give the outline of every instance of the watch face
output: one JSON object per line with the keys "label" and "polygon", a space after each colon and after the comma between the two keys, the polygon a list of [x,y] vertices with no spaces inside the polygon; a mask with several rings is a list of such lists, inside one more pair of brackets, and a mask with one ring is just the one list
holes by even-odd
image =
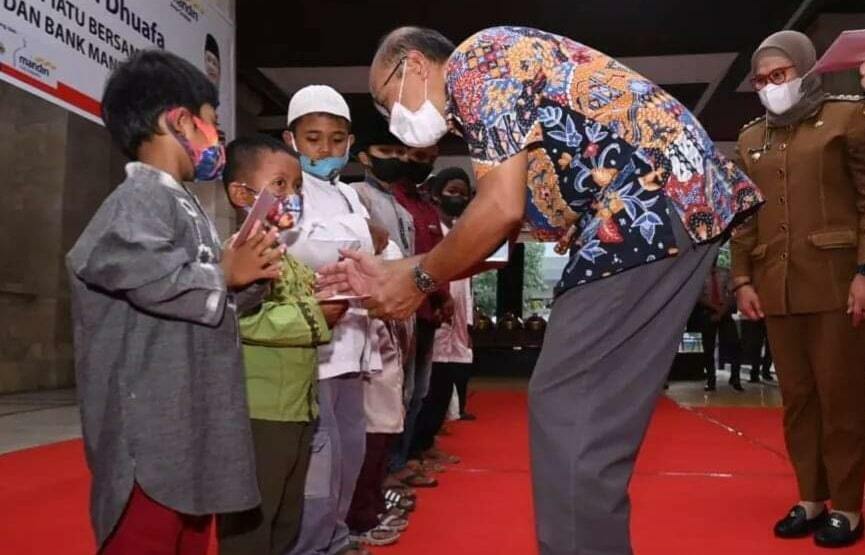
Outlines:
{"label": "watch face", "polygon": [[414,269],[415,284],[420,291],[424,293],[429,293],[437,289],[437,285],[430,275],[427,273],[418,265]]}

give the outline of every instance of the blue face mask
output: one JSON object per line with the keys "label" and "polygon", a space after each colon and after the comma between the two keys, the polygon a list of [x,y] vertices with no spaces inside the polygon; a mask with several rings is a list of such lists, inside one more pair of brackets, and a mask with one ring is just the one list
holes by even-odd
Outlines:
{"label": "blue face mask", "polygon": [[296,194],[292,193],[285,196],[282,200],[282,209],[287,213],[291,214],[295,222],[297,222],[301,219],[303,211],[303,198],[301,194]]}
{"label": "blue face mask", "polygon": [[351,147],[351,141],[346,146],[346,151],[344,155],[339,157],[328,157],[317,160],[313,160],[308,156],[301,154],[300,159],[302,170],[306,173],[323,180],[332,181],[337,178],[342,170],[347,164],[349,159]]}
{"label": "blue face mask", "polygon": [[301,166],[303,171],[316,177],[323,180],[330,181],[336,178],[347,163],[347,156],[343,157],[329,157],[318,160],[314,160],[302,154],[300,157]]}

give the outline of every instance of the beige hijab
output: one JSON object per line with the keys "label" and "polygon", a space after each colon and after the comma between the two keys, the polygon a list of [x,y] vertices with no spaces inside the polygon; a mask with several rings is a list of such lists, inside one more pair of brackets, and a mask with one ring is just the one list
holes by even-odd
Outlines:
{"label": "beige hijab", "polygon": [[822,86],[822,79],[819,75],[807,73],[816,65],[816,49],[808,36],[797,31],[785,30],[771,35],[757,48],[752,57],[752,72],[756,73],[757,64],[763,56],[780,54],[790,59],[799,74],[803,79],[801,88],[803,95],[802,99],[788,111],[779,115],[767,111],[767,121],[771,127],[783,127],[797,124],[815,113],[825,100],[825,93]]}

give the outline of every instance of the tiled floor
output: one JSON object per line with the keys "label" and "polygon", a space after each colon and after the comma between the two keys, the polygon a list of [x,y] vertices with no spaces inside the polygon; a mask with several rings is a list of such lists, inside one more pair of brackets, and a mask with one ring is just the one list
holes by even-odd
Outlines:
{"label": "tiled floor", "polygon": [[[748,383],[748,366],[742,370],[742,383],[745,391],[739,392],[729,386],[729,370],[719,370],[717,374],[717,390],[713,392],[704,392],[704,382],[691,381],[670,383],[666,395],[678,404],[689,407],[756,407],[775,408],[781,406],[781,398],[779,389],[775,380],[756,384]],[[473,379],[471,387],[475,389],[509,389],[527,387],[527,379],[501,378],[492,378],[484,377]]]}
{"label": "tiled floor", "polygon": [[775,408],[781,406],[781,395],[776,381],[764,382],[757,384],[748,383],[748,372],[742,371],[742,384],[745,391],[741,392],[735,390],[729,386],[729,371],[719,371],[717,377],[717,390],[713,392],[704,392],[704,382],[672,382],[665,394],[680,405],[691,407],[760,407]]}
{"label": "tiled floor", "polygon": [[[80,437],[80,424],[74,389],[7,395],[0,395],[0,454],[27,448]],[[729,374],[722,371],[718,373],[718,388],[716,392],[704,393],[702,382],[673,382],[665,394],[681,405],[693,407],[700,406],[775,407],[780,406],[780,394],[776,382],[757,384],[743,383],[745,392],[737,392],[728,385]],[[527,381],[519,379],[480,378],[472,381],[472,389],[516,389],[526,387]]]}
{"label": "tiled floor", "polygon": [[0,396],[0,454],[18,450],[75,438],[81,435],[78,409],[73,389],[5,395]]}

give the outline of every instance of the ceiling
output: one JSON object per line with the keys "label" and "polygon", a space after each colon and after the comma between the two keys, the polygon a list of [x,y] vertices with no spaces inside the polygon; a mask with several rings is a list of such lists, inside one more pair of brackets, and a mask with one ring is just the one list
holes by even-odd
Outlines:
{"label": "ceiling", "polygon": [[[414,24],[436,28],[457,43],[484,27],[509,24],[535,27],[562,34],[613,56],[659,83],[695,112],[717,141],[734,141],[740,126],[762,112],[754,94],[743,86],[749,70],[750,54],[765,36],[784,27],[807,31],[822,50],[845,28],[865,28],[865,8],[860,0],[618,0],[614,1],[539,0],[437,0],[433,2],[382,0],[300,0],[284,1],[244,0],[237,3],[237,63],[239,80],[263,98],[257,121],[259,130],[276,132],[282,128],[288,99],[297,88],[314,82],[330,84],[347,96],[358,134],[378,116],[366,91],[366,72],[380,36],[399,25]],[[455,139],[442,145],[445,153],[457,154],[462,147]],[[857,80],[848,78],[837,86],[848,87]]]}

